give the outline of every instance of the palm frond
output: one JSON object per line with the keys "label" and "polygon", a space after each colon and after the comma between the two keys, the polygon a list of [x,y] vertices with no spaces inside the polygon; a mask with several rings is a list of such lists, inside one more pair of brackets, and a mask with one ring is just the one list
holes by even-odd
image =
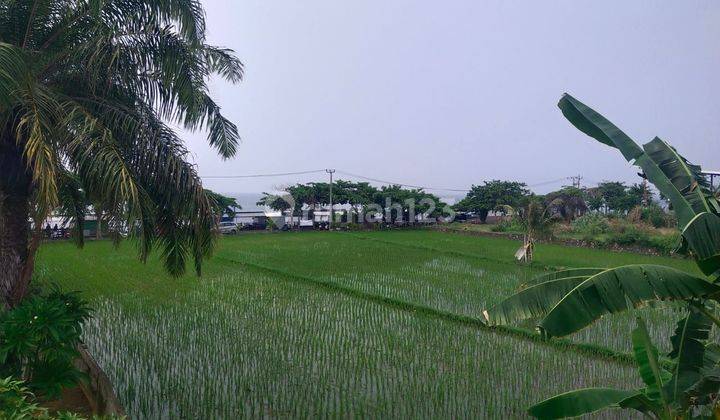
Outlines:
{"label": "palm frond", "polygon": [[[12,133],[12,142],[23,150],[22,161],[33,177],[33,206],[45,213],[65,203],[79,203],[79,192],[100,202],[112,223],[125,225],[130,236],[137,239],[140,257],[145,260],[155,247],[159,249],[169,272],[180,276],[191,258],[199,274],[202,260],[210,255],[216,238],[214,212],[194,167],[187,162],[187,152],[182,141],[164,122],[177,123],[189,130],[207,130],[209,143],[225,159],[236,154],[239,138],[237,127],[223,115],[218,104],[210,97],[207,82],[210,75],[216,74],[234,83],[243,79],[243,67],[232,50],[205,44],[205,15],[199,0],[32,0],[27,2],[0,1],[0,115],[3,133]],[[70,204],[66,209],[77,222],[84,216],[79,205]],[[7,134],[0,141],[7,142]]]}

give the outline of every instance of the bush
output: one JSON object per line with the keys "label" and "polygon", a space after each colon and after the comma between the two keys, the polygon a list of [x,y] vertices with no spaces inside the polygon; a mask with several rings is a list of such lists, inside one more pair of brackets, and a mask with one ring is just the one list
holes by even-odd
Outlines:
{"label": "bush", "polygon": [[89,311],[85,302],[80,299],[77,293],[64,293],[55,288],[45,296],[35,296],[28,298],[15,308],[0,315],[0,374],[24,378],[31,390],[51,398],[58,397],[63,388],[73,386],[81,379],[83,374],[74,367],[73,363],[78,354],[76,349],[81,337],[83,324],[89,317]]}
{"label": "bush", "polygon": [[669,219],[670,219],[663,209],[658,206],[654,205],[649,207],[643,208],[640,216],[641,220],[651,225],[656,228],[669,227]]}
{"label": "bush", "polygon": [[638,246],[653,249],[664,254],[671,254],[679,247],[680,241],[680,233],[676,232],[671,234],[652,234],[633,225],[623,225],[619,232],[612,234],[603,241],[602,245]]}
{"label": "bush", "polygon": [[610,229],[610,225],[606,217],[597,213],[588,213],[574,220],[571,225],[574,232],[586,235],[597,235],[607,233]]}
{"label": "bush", "polygon": [[641,245],[645,243],[649,242],[649,235],[645,232],[632,225],[628,225],[621,228],[619,232],[611,236],[610,240],[614,243],[620,245]]}
{"label": "bush", "polygon": [[649,236],[646,246],[657,250],[665,254],[670,254],[674,252],[679,248],[681,239],[681,235],[679,232],[675,232],[675,233],[667,235],[655,235]]}
{"label": "bush", "polygon": [[0,380],[0,418],[7,419],[13,419],[36,418],[46,414],[46,411],[33,402],[34,396],[22,381],[14,380],[11,376]]}
{"label": "bush", "polygon": [[48,414],[48,410],[33,402],[34,396],[29,389],[22,381],[16,380],[11,377],[0,379],[0,419],[17,419],[60,420],[82,420],[85,418],[69,412],[58,413],[55,418]]}
{"label": "bush", "polygon": [[358,223],[351,222],[346,224],[346,229],[350,231],[359,231],[364,229],[363,225],[362,225]]}
{"label": "bush", "polygon": [[278,229],[276,224],[274,220],[270,217],[269,216],[266,220],[266,230],[273,231]]}
{"label": "bush", "polygon": [[498,223],[493,225],[490,230],[494,232],[524,232],[525,230],[524,226],[517,219],[513,218],[509,220],[503,220]]}

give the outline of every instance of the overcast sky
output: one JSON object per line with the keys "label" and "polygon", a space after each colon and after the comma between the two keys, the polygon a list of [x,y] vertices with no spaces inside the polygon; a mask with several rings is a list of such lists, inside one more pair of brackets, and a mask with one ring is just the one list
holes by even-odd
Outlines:
{"label": "overcast sky", "polygon": [[[234,175],[302,171],[329,168],[402,183],[462,189],[492,178],[524,181],[539,192],[547,192],[571,181],[546,182],[581,173],[585,185],[605,180],[637,181],[636,171],[617,152],[583,135],[566,121],[555,104],[565,91],[598,110],[641,144],[659,136],[677,147],[686,157],[708,169],[720,169],[720,1],[647,2],[635,1],[548,1],[410,0],[204,0],[208,20],[209,42],[234,49],[246,65],[246,78],[239,86],[213,80],[212,93],[244,137],[235,158],[224,162],[206,145],[204,133],[184,134],[201,175]],[[326,179],[325,173],[300,176],[230,180],[204,180],[207,187],[224,192],[260,192],[282,184]]]}

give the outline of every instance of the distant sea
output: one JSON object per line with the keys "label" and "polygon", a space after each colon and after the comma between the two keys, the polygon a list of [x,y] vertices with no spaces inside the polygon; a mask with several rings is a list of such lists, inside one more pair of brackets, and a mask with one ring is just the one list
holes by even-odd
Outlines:
{"label": "distant sea", "polygon": [[242,208],[243,211],[263,211],[263,208],[256,205],[257,201],[259,201],[263,195],[260,193],[222,193],[225,195],[230,197],[235,198],[238,203]]}

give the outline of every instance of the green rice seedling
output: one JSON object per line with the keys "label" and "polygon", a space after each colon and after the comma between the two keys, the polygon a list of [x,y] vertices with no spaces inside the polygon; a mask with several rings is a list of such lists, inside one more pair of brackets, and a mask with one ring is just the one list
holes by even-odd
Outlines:
{"label": "green rice seedling", "polygon": [[569,386],[590,386],[602,383],[622,383],[633,378],[632,368],[513,338],[384,306],[243,269],[234,274],[216,278],[191,293],[180,294],[171,302],[159,306],[140,298],[98,299],[96,320],[86,329],[86,342],[114,382],[132,418],[340,417],[447,418],[469,417],[492,418],[522,416],[527,403]]}
{"label": "green rice seedling", "polygon": [[[157,259],[140,265],[129,245],[115,251],[110,243],[93,242],[81,253],[65,243],[49,244],[40,250],[37,280],[56,281],[69,290],[83,290],[97,311],[85,331],[85,341],[112,380],[132,418],[339,417],[452,417],[521,418],[528,404],[563,390],[587,386],[625,384],[635,379],[634,370],[602,347],[627,352],[626,337],[616,337],[617,323],[631,322],[631,316],[607,319],[573,338],[581,347],[530,340],[528,332],[509,333],[491,330],[479,323],[484,310],[548,267],[614,265],[629,259],[651,260],[655,257],[558,247],[550,250],[538,245],[534,266],[518,266],[511,260],[516,243],[502,239],[469,237],[428,231],[393,232],[256,234],[225,238],[200,279],[191,276],[175,279],[167,277]],[[648,311],[646,315],[671,320],[672,315]],[[667,259],[680,268],[685,260]]]}

